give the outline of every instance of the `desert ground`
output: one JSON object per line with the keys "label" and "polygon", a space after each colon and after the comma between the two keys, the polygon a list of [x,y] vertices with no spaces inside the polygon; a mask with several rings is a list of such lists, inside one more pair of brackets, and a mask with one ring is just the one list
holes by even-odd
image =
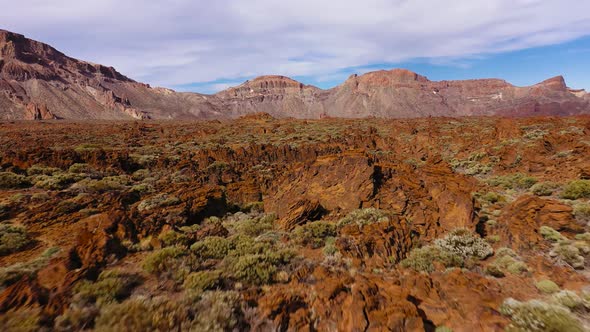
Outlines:
{"label": "desert ground", "polygon": [[489,117],[349,120],[341,119],[303,120],[275,119],[267,114],[253,114],[236,120],[83,122],[53,121],[0,123],[0,308],[0,324],[4,331],[122,331],[126,330],[183,331],[384,331],[526,331],[582,331],[590,329],[590,116],[515,118]]}

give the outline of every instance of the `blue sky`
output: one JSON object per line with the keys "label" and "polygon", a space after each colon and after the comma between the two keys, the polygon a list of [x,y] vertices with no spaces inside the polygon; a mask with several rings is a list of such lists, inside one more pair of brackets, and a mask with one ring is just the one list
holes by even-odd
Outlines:
{"label": "blue sky", "polygon": [[165,2],[145,0],[32,0],[24,1],[0,0],[0,28],[22,33],[31,38],[46,42],[73,57],[112,66],[131,78],[157,86],[171,87],[178,90],[212,93],[260,75],[271,74],[285,75],[323,88],[330,88],[344,81],[350,74],[399,67],[413,70],[434,80],[497,77],[517,85],[530,85],[556,75],[564,75],[569,87],[590,89],[590,1],[576,0],[447,0],[443,3],[437,0],[311,0],[286,1],[266,0],[249,1],[239,0],[169,0]]}
{"label": "blue sky", "polygon": [[[590,36],[563,43],[514,51],[504,52],[496,54],[483,54],[451,59],[446,58],[438,59],[418,58],[406,61],[394,63],[380,63],[364,66],[344,68],[327,77],[303,76],[291,76],[296,80],[322,88],[327,89],[337,86],[353,74],[360,74],[376,70],[396,68],[406,68],[436,81],[445,80],[458,80],[484,78],[500,78],[518,86],[526,86],[535,84],[552,77],[562,75],[570,88],[590,90]],[[183,91],[214,92],[227,86],[232,86],[254,77],[242,77],[238,79],[226,79],[176,86],[175,88]]]}

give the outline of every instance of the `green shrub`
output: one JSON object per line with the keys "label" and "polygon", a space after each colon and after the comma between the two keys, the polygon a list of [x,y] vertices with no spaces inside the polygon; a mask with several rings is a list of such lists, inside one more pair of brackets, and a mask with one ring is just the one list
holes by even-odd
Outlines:
{"label": "green shrub", "polygon": [[310,245],[314,248],[319,248],[325,245],[325,239],[328,237],[332,237],[337,235],[337,230],[335,224],[323,221],[317,221],[315,222],[311,222],[301,226],[299,226],[294,230],[292,234],[292,238],[294,241],[296,243],[304,245]]}
{"label": "green shrub", "polygon": [[241,256],[253,254],[263,254],[272,249],[272,244],[268,242],[262,241],[258,241],[248,236],[241,234],[233,236],[230,240],[230,245],[231,249],[230,254],[233,256]]}
{"label": "green shrub", "polygon": [[486,157],[488,153],[482,152],[472,154],[465,160],[460,160],[454,159],[449,162],[455,172],[461,171],[468,175],[478,175],[485,174],[489,173],[492,169],[493,164],[489,163],[481,163],[480,161]]}
{"label": "green shrub", "polygon": [[568,183],[563,189],[561,196],[562,198],[574,200],[582,198],[590,198],[590,180],[575,180]]}
{"label": "green shrub", "polygon": [[166,246],[170,246],[181,245],[185,246],[189,244],[190,240],[187,236],[186,234],[180,233],[173,230],[169,230],[169,231],[164,232],[159,235],[158,238],[163,245]]}
{"label": "green shrub", "polygon": [[221,259],[228,255],[229,252],[232,247],[232,243],[227,239],[220,237],[215,236],[211,236],[206,238],[201,241],[195,243],[189,248],[198,256],[204,258]]}
{"label": "green shrub", "polygon": [[575,246],[568,243],[560,243],[554,248],[553,252],[558,255],[561,259],[576,269],[583,269],[585,265],[585,260],[583,256],[581,256],[580,249]]}
{"label": "green shrub", "polygon": [[261,285],[270,283],[274,275],[277,271],[278,262],[271,259],[266,255],[257,254],[255,255],[247,255],[238,257],[231,266],[232,276],[240,280],[255,284]]}
{"label": "green shrub", "polygon": [[157,196],[151,197],[141,202],[140,203],[137,208],[140,211],[147,211],[159,208],[176,205],[182,202],[176,197],[165,194],[162,194]]}
{"label": "green shrub", "polygon": [[380,222],[388,222],[390,219],[389,214],[385,211],[374,208],[367,208],[365,209],[358,209],[351,212],[345,217],[341,219],[338,223],[338,227],[342,227],[351,224],[355,224],[360,226]]}
{"label": "green shrub", "polygon": [[150,172],[148,169],[139,169],[132,174],[132,179],[136,181],[141,181],[149,177],[151,173]]}
{"label": "green shrub", "polygon": [[536,128],[534,129],[529,129],[524,133],[523,138],[531,140],[536,140],[544,138],[544,136],[548,134],[548,131]]}
{"label": "green shrub", "polygon": [[120,177],[116,176],[114,177],[106,177],[102,179],[98,180],[87,178],[80,181],[75,184],[72,188],[76,187],[75,188],[83,192],[98,193],[113,191],[120,191],[125,189],[125,186],[129,184],[128,178],[124,177]]}
{"label": "green shrub", "polygon": [[18,175],[11,172],[0,172],[0,189],[16,189],[30,187],[31,184],[24,175]]}
{"label": "green shrub", "polygon": [[335,244],[336,240],[336,238],[332,237],[327,237],[325,240],[325,245],[323,249],[323,251],[324,255],[328,256],[332,256],[336,254],[338,251],[338,250]]}
{"label": "green shrub", "polygon": [[150,273],[159,274],[167,271],[177,266],[178,264],[178,258],[179,258],[188,254],[184,249],[177,247],[167,247],[149,254],[144,260],[143,265],[144,270]]}
{"label": "green shrub", "polygon": [[489,192],[481,196],[481,199],[486,202],[491,203],[493,204],[498,202],[502,202],[506,200],[505,197],[497,193],[493,192]]}
{"label": "green shrub", "polygon": [[[552,295],[552,300],[555,302],[572,310],[583,309],[585,305],[584,303],[584,299],[575,293],[571,291],[567,290],[562,290],[557,292]],[[587,304],[590,306],[590,303]]]}
{"label": "green shrub", "polygon": [[590,204],[583,203],[585,204],[578,204],[574,206],[573,213],[576,218],[581,221],[590,221]]}
{"label": "green shrub", "polygon": [[197,314],[191,324],[191,331],[229,331],[248,330],[246,323],[244,321],[244,314],[241,307],[241,297],[237,292],[217,291],[208,291],[202,295],[194,310]]}
{"label": "green shrub", "polygon": [[143,194],[150,193],[154,192],[154,187],[151,185],[149,184],[141,183],[131,187],[131,191],[136,192],[140,194]]}
{"label": "green shrub", "polygon": [[527,176],[521,173],[517,173],[511,175],[499,176],[491,178],[486,181],[489,185],[497,187],[501,187],[505,189],[518,189],[523,190],[531,188],[537,181],[537,179],[533,177]]}
{"label": "green shrub", "polygon": [[27,174],[30,175],[49,175],[49,176],[62,172],[61,169],[57,168],[44,166],[42,165],[37,165],[37,164],[32,166],[27,169]]}
{"label": "green shrub", "polygon": [[68,171],[70,172],[68,173],[80,174],[84,174],[93,172],[93,169],[88,164],[84,163],[75,163],[70,166]]}
{"label": "green shrub", "polygon": [[243,236],[233,238],[233,248],[228,255],[223,261],[223,265],[231,276],[241,281],[260,285],[270,283],[281,266],[288,264],[294,256],[293,251],[276,248],[267,243],[263,243],[255,241],[249,241]]}
{"label": "green shrub", "polygon": [[129,296],[134,286],[136,286],[139,281],[136,275],[127,274],[116,271],[103,271],[99,276],[96,282],[92,282],[87,280],[80,281],[74,288],[74,301],[80,303],[96,303],[99,305],[119,301]]}
{"label": "green shrub", "polygon": [[424,246],[424,247],[412,250],[408,256],[401,263],[402,267],[412,268],[418,271],[423,271],[432,272],[434,269],[433,261],[441,262],[445,267],[461,267],[473,260],[479,260],[484,259],[493,254],[493,250],[489,244],[483,239],[473,234],[465,229],[455,229],[443,238],[435,240],[433,245]]}
{"label": "green shrub", "polygon": [[35,308],[33,309],[23,309],[15,311],[11,311],[5,312],[0,315],[0,326],[3,331],[12,332],[33,332],[40,331],[40,326],[41,322],[40,317],[40,309]]}
{"label": "green shrub", "polygon": [[582,332],[583,330],[581,323],[577,319],[568,309],[562,306],[550,304],[536,300],[532,300],[527,302],[520,302],[510,298],[505,300],[500,309],[501,314],[511,317],[511,324],[508,329],[518,331],[549,331],[558,332],[562,331],[575,332]]}
{"label": "green shrub", "polygon": [[452,253],[465,259],[470,258],[484,259],[493,254],[493,249],[485,240],[465,229],[460,228],[452,231],[443,238],[435,240],[435,245],[436,245],[446,251]]}
{"label": "green shrub", "polygon": [[273,224],[276,219],[276,215],[272,214],[269,214],[237,222],[234,228],[236,232],[250,236],[255,237],[273,229]]}
{"label": "green shrub", "polygon": [[14,226],[5,224],[0,224],[0,256],[3,256],[12,253],[16,252],[24,248],[31,243],[31,239],[24,228]]}
{"label": "green shrub", "polygon": [[160,297],[131,299],[121,303],[116,303],[103,307],[95,323],[95,331],[102,331],[224,331],[243,330],[248,328],[244,321],[240,295],[234,292],[213,291],[203,293],[199,299],[183,298],[176,300],[170,300]]}
{"label": "green shrub", "polygon": [[411,268],[417,271],[421,271],[430,272],[434,271],[434,267],[433,262],[438,262],[442,264],[446,267],[459,267],[463,265],[463,261],[462,257],[451,252],[446,251],[435,245],[428,245],[420,248],[413,249],[405,259],[401,261],[401,266],[407,268]]}
{"label": "green shrub", "polygon": [[550,280],[545,279],[538,282],[535,285],[536,288],[543,293],[547,294],[551,294],[559,291],[560,289],[558,285],[552,281]]}
{"label": "green shrub", "polygon": [[221,271],[200,271],[198,272],[190,273],[185,279],[184,284],[184,288],[201,292],[207,290],[211,290],[221,285]]}
{"label": "green shrub", "polygon": [[553,194],[553,193],[559,186],[558,184],[551,182],[544,182],[542,183],[537,183],[533,185],[530,189],[530,191],[534,194],[538,196],[549,196]]}
{"label": "green shrub", "polygon": [[559,232],[552,228],[548,226],[541,226],[539,230],[540,234],[547,240],[555,242],[566,239]]}
{"label": "green shrub", "polygon": [[528,271],[528,267],[525,263],[520,260],[521,258],[517,255],[509,248],[500,248],[496,253],[496,259],[491,263],[487,266],[486,271],[489,274],[496,277],[504,277],[506,272],[513,274],[520,274]]}
{"label": "green shrub", "polygon": [[34,185],[39,188],[49,190],[62,190],[68,187],[72,184],[80,180],[79,175],[66,173],[64,174],[56,174],[51,176],[45,175],[39,175],[34,178]]}

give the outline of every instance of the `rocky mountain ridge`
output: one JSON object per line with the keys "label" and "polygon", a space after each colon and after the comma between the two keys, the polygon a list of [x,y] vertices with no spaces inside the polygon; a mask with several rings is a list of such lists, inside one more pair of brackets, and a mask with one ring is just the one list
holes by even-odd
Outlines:
{"label": "rocky mountain ridge", "polygon": [[383,70],[351,76],[342,84],[330,90],[324,90],[278,75],[262,76],[215,94],[182,93],[137,82],[123,75],[113,68],[71,58],[48,45],[5,30],[0,30],[0,119],[16,120],[21,119],[70,119],[74,120],[97,119],[117,120],[132,119],[213,119],[234,118],[262,111],[276,117],[313,118],[329,117],[362,118],[366,117],[407,118],[438,116],[491,116],[570,115],[590,113],[590,95],[583,90],[568,89],[563,77],[558,76],[529,87],[517,87],[500,79],[485,79],[454,81],[431,81],[426,77],[404,69]]}

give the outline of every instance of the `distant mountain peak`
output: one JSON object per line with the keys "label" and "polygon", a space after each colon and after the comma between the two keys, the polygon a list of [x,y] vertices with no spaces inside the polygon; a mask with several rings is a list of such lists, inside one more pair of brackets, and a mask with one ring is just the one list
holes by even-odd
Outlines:
{"label": "distant mountain peak", "polygon": [[385,70],[381,70],[369,72],[362,75],[352,75],[344,84],[354,84],[357,86],[362,86],[366,88],[375,87],[390,87],[400,85],[410,85],[430,82],[426,77],[406,69],[395,68],[397,69]]}
{"label": "distant mountain peak", "polygon": [[344,83],[329,90],[323,90],[282,75],[267,75],[258,77],[213,95],[190,93],[178,93],[172,90],[156,88],[131,80],[113,68],[71,58],[48,45],[5,30],[0,30],[0,119],[196,119],[235,118],[250,114],[263,112],[274,117],[320,118],[325,117],[361,118],[366,117],[400,118],[438,116],[513,116],[590,114],[590,97],[585,91],[568,89],[562,76],[558,76],[529,87],[518,87],[499,79],[483,79],[452,81],[431,81],[426,77],[406,69],[379,70],[349,77]]}
{"label": "distant mountain peak", "polygon": [[542,86],[553,90],[562,91],[567,91],[568,89],[567,85],[563,76],[559,75],[548,79],[541,82],[536,85],[537,86]]}

